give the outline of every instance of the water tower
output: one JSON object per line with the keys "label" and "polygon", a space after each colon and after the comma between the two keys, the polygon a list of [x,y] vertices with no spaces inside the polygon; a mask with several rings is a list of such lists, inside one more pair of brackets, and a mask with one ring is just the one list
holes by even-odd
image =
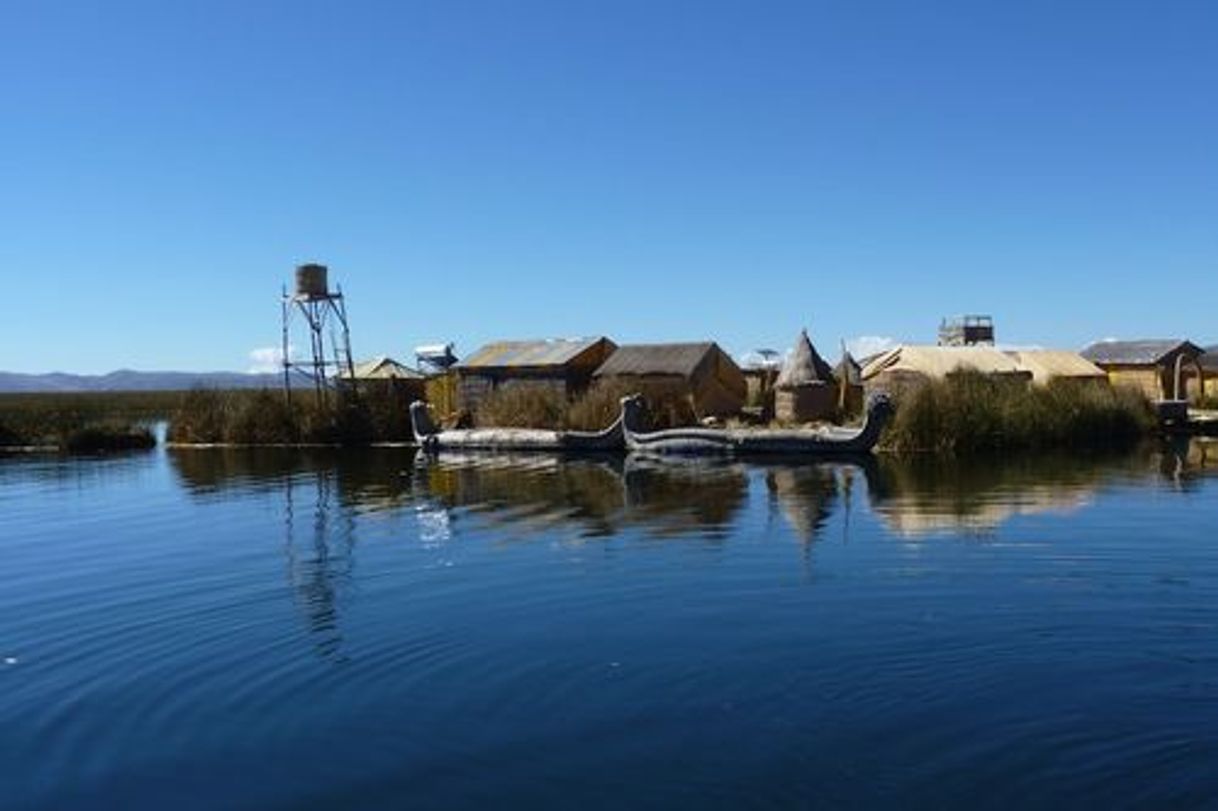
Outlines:
{"label": "water tower", "polygon": [[[285,287],[282,296],[282,357],[285,394],[290,404],[293,374],[308,381],[314,390],[318,405],[325,407],[328,390],[354,378],[354,368],[350,346],[348,319],[341,287],[331,292],[328,286],[328,268],[323,265],[310,263],[298,266],[295,275],[295,290],[290,295]],[[303,320],[309,339],[309,356],[296,361],[291,357],[292,334],[298,318]]]}

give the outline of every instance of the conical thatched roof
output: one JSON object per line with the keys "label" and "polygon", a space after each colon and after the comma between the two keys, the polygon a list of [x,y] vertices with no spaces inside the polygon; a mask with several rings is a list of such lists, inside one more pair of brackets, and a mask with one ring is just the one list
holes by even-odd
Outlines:
{"label": "conical thatched roof", "polygon": [[805,328],[800,334],[776,381],[776,387],[789,388],[804,385],[833,382],[833,370],[816,351],[811,342]]}
{"label": "conical thatched roof", "polygon": [[858,386],[862,385],[862,371],[861,367],[848,350],[843,349],[843,353],[842,357],[834,371],[834,375],[839,383],[854,386]]}

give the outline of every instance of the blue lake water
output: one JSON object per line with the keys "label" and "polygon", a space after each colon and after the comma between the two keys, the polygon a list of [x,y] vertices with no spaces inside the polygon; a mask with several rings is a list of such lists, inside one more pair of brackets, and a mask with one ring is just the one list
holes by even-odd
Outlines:
{"label": "blue lake water", "polygon": [[1218,784],[1218,446],[1192,443],[1115,457],[858,464],[692,464],[616,458],[581,460],[495,456],[418,459],[404,449],[365,452],[175,451],[96,459],[0,458],[0,806],[8,808],[232,808],[1113,807],[1217,807]]}

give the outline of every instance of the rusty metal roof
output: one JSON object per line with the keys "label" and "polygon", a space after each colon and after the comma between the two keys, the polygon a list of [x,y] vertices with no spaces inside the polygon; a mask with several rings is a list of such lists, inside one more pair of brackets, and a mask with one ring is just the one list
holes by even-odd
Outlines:
{"label": "rusty metal roof", "polygon": [[725,355],[715,342],[704,342],[624,345],[619,347],[594,374],[598,376],[633,375],[637,376],[656,375],[672,375],[691,378],[709,353],[717,351]]}
{"label": "rusty metal roof", "polygon": [[1098,364],[1144,365],[1157,365],[1180,350],[1191,355],[1199,355],[1204,350],[1189,341],[1182,339],[1150,339],[1126,341],[1102,341],[1091,344],[1080,353],[1085,359]]}
{"label": "rusty metal roof", "polygon": [[460,369],[563,367],[604,340],[612,347],[613,343],[602,336],[591,338],[531,340],[525,341],[499,341],[486,344],[456,365]]}

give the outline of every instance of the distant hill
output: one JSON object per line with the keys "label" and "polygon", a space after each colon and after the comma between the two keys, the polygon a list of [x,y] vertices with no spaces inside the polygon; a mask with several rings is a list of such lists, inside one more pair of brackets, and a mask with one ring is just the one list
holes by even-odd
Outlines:
{"label": "distant hill", "polygon": [[227,389],[277,387],[283,384],[279,374],[246,374],[235,372],[144,372],[129,370],[118,370],[104,375],[80,375],[63,373],[31,374],[0,372],[0,393],[37,392],[157,391],[186,390],[199,386]]}

